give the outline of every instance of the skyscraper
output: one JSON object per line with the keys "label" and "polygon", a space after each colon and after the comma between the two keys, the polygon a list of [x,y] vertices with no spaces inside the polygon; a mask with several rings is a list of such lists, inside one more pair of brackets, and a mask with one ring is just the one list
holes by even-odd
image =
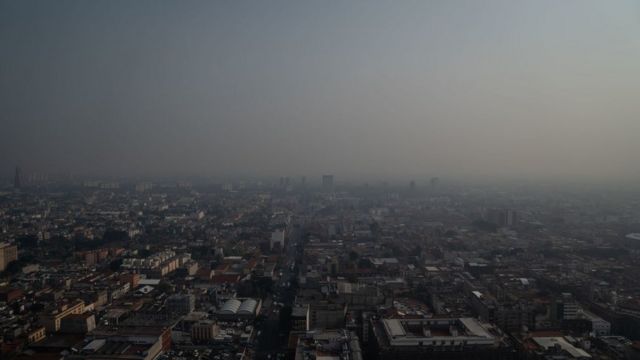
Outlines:
{"label": "skyscraper", "polygon": [[430,179],[430,183],[431,191],[436,191],[439,184],[439,178],[437,177],[433,177]]}
{"label": "skyscraper", "polygon": [[16,188],[20,188],[21,186],[21,171],[19,167],[16,167],[15,169],[14,182],[14,187]]}
{"label": "skyscraper", "polygon": [[494,208],[490,209],[486,209],[484,214],[485,220],[494,224],[500,227],[510,227],[516,225],[518,219],[516,211],[509,209],[497,209]]}
{"label": "skyscraper", "polygon": [[334,176],[332,175],[323,175],[322,178],[322,186],[323,190],[328,191],[333,191],[334,183]]}

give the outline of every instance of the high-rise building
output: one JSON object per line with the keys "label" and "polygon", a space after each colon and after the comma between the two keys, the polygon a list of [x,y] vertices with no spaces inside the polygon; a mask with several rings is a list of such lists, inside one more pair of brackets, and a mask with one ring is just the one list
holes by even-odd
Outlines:
{"label": "high-rise building", "polygon": [[431,191],[436,191],[440,181],[438,177],[433,177],[430,179],[430,183]]}
{"label": "high-rise building", "polygon": [[0,246],[0,271],[4,271],[10,262],[17,260],[18,256],[17,251],[17,245],[11,245],[7,243],[2,243]]}
{"label": "high-rise building", "polygon": [[562,293],[560,297],[555,300],[554,306],[551,310],[551,316],[553,321],[560,322],[563,320],[573,320],[577,319],[582,310],[580,305],[575,299],[571,293]]}
{"label": "high-rise building", "polygon": [[499,227],[511,227],[517,224],[518,219],[517,212],[513,210],[509,209],[497,209],[493,208],[491,209],[486,209],[484,214],[485,220],[498,226]]}
{"label": "high-rise building", "polygon": [[323,190],[328,191],[333,191],[334,185],[334,176],[332,175],[323,175],[322,178],[322,186]]}
{"label": "high-rise building", "polygon": [[15,168],[14,183],[14,188],[18,188],[17,189],[21,187],[21,169],[18,167]]}

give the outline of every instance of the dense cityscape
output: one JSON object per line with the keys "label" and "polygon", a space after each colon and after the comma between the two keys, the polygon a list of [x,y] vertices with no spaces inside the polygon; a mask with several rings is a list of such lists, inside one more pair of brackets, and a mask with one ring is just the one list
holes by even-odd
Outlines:
{"label": "dense cityscape", "polygon": [[0,0],[0,360],[640,360],[640,0]]}
{"label": "dense cityscape", "polygon": [[304,177],[283,177],[275,181],[239,181],[216,184],[179,182],[75,181],[57,182],[34,176],[26,177],[16,168],[14,180],[0,193],[1,340],[3,359],[297,359],[627,359],[640,357],[640,286],[637,279],[640,233],[640,202],[626,192],[574,186],[462,185],[435,178],[403,184],[345,184],[330,174],[310,182]]}

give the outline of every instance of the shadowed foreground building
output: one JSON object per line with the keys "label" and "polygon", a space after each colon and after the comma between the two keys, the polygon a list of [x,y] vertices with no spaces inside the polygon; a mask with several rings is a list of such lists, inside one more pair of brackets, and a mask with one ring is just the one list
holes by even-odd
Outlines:
{"label": "shadowed foreground building", "polygon": [[372,338],[374,342],[373,354],[377,354],[377,359],[385,360],[390,359],[398,360],[437,359],[516,359],[516,353],[503,334],[495,327],[472,318],[446,318],[432,319],[382,319],[372,320]]}
{"label": "shadowed foreground building", "polygon": [[326,330],[310,332],[300,337],[296,347],[295,360],[337,359],[344,360],[362,360],[363,358],[358,337],[355,333],[344,330]]}
{"label": "shadowed foreground building", "polygon": [[164,351],[168,351],[171,347],[171,326],[157,325],[166,321],[149,319],[146,321],[133,321],[129,324],[111,328],[98,328],[89,334],[86,338],[81,348],[77,348],[78,351],[67,356],[66,360],[150,360],[155,359]]}

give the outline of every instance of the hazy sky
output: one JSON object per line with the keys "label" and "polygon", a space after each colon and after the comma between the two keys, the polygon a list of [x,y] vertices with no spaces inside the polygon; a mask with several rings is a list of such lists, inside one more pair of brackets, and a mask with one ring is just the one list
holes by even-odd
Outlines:
{"label": "hazy sky", "polygon": [[344,177],[368,175],[395,177],[423,175],[578,178],[640,177],[640,1],[567,0],[337,1],[0,1],[0,173],[10,174],[16,164],[27,171],[130,175],[210,174],[297,175],[331,173]]}

